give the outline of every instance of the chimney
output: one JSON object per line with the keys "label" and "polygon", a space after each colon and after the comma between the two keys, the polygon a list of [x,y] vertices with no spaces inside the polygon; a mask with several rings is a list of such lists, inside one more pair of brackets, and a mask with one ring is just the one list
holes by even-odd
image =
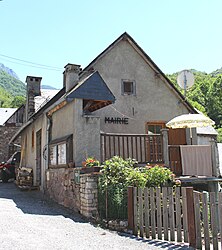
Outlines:
{"label": "chimney", "polygon": [[65,87],[66,91],[67,92],[73,88],[78,83],[79,79],[79,74],[81,71],[82,70],[80,65],[72,64],[68,63],[64,68],[65,68],[64,74],[63,72],[64,76],[63,86]]}
{"label": "chimney", "polygon": [[40,88],[41,81],[42,79],[41,77],[27,76],[26,79],[27,86],[26,101],[26,122],[35,112],[35,104],[34,97],[37,96],[41,95]]}

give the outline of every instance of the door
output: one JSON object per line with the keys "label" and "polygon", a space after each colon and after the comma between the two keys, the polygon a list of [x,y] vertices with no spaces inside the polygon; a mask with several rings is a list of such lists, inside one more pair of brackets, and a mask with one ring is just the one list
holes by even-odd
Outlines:
{"label": "door", "polygon": [[180,149],[179,145],[186,145],[186,129],[182,129],[184,128],[180,129],[169,129],[168,137],[169,151],[169,156],[170,166],[172,170],[176,176],[181,176],[182,174],[182,169],[181,160]]}
{"label": "door", "polygon": [[41,150],[41,142],[42,138],[40,137],[42,137],[41,133],[42,135],[42,131],[40,128],[40,130],[36,132],[36,185],[39,186],[41,185],[41,155],[42,157]]}
{"label": "door", "polygon": [[160,140],[160,136],[157,135],[161,135],[161,128],[162,130],[165,126],[165,123],[161,121],[154,121],[152,122],[147,122],[146,127],[146,132],[149,136],[150,135],[146,140],[146,159],[148,159],[148,162],[151,163],[156,163],[161,162],[163,161],[162,148],[162,141]]}

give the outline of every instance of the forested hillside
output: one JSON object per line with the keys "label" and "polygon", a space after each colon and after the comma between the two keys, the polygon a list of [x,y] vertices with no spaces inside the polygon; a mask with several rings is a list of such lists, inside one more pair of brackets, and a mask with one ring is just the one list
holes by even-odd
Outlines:
{"label": "forested hillside", "polygon": [[0,107],[5,107],[3,108],[10,107],[12,108],[21,106],[25,101],[26,87],[24,83],[7,73],[4,70],[0,69]]}
{"label": "forested hillside", "polygon": [[[194,70],[190,70],[194,73],[195,80],[195,84],[187,91],[187,98],[190,103],[196,108],[208,116],[215,121],[215,127],[220,135],[218,139],[221,141],[222,139],[222,68],[208,74]],[[177,73],[171,75],[167,75],[168,77],[183,94],[183,91],[176,82],[177,77]]]}

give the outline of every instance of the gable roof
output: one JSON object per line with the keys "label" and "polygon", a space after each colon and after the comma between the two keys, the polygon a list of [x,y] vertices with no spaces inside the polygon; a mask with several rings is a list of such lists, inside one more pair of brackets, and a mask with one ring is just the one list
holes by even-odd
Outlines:
{"label": "gable roof", "polygon": [[14,113],[17,109],[18,108],[0,108],[0,125],[3,125]]}
{"label": "gable roof", "polygon": [[106,54],[116,45],[121,41],[128,41],[131,45],[142,58],[146,61],[149,66],[153,69],[157,76],[161,77],[161,78],[168,86],[181,101],[191,113],[197,113],[193,106],[188,102],[186,98],[174,85],[159,68],[153,61],[144,51],[135,41],[127,32],[125,32],[119,37],[101,53],[87,66],[85,67],[80,75],[86,74],[84,73],[93,69],[93,65]]}
{"label": "gable roof", "polygon": [[66,97],[67,101],[72,100],[75,98],[87,99],[94,100],[110,101],[113,102],[115,101],[115,97],[110,90],[101,76],[98,71],[96,71],[83,80],[77,85],[72,90]]}

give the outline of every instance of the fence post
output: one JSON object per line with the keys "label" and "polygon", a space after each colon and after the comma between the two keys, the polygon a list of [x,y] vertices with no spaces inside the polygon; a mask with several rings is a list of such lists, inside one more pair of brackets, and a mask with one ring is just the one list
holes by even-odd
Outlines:
{"label": "fence post", "polygon": [[133,196],[133,187],[128,187],[128,228],[131,230],[133,230],[134,226],[134,213],[133,215],[134,211]]}
{"label": "fence post", "polygon": [[195,219],[194,202],[193,192],[193,188],[191,187],[187,187],[186,190],[187,208],[188,231],[189,245],[194,248],[196,248],[196,234]]}
{"label": "fence post", "polygon": [[169,166],[169,157],[168,142],[168,129],[164,129],[166,128],[162,129],[161,130],[163,137],[163,150],[164,164],[168,166]]}

